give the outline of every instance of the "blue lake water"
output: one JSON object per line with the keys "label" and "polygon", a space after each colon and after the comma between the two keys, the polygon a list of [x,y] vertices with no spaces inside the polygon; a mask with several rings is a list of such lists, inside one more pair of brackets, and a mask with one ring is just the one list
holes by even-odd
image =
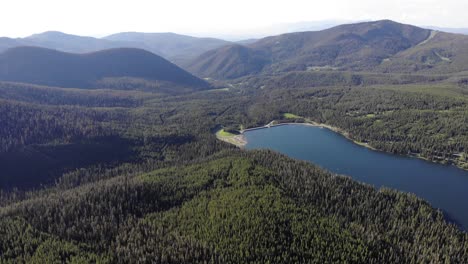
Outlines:
{"label": "blue lake water", "polygon": [[389,154],[371,150],[356,144],[337,133],[325,128],[301,125],[286,125],[246,132],[245,136],[248,142],[246,149],[270,149],[287,155],[293,158],[309,161],[333,172],[350,176],[358,181],[371,184],[378,188],[384,186],[406,192],[413,193],[429,202],[433,207],[441,209],[463,229],[468,231],[468,172],[453,166],[441,165],[419,159]]}

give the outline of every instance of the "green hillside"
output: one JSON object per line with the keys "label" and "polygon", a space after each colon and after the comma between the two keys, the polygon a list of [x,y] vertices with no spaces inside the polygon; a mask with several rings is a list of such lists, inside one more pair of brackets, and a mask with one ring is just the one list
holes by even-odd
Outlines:
{"label": "green hillside", "polygon": [[0,208],[0,263],[468,263],[468,233],[447,214],[414,195],[360,183],[344,175],[333,174],[308,162],[296,160],[271,151],[250,151],[222,141],[222,137],[241,137],[240,131],[273,123],[310,122],[323,124],[371,148],[393,154],[417,157],[432,162],[468,168],[468,76],[463,69],[464,37],[432,31],[388,21],[338,26],[325,31],[296,33],[267,38],[247,46],[233,45],[210,51],[191,64],[190,70],[210,79],[202,80],[150,52],[137,49],[115,49],[81,55],[30,47],[12,49],[0,55]]}
{"label": "green hillside", "polygon": [[55,260],[84,262],[125,263],[141,259],[153,263],[221,263],[272,262],[277,263],[306,262],[418,262],[435,261],[464,262],[468,260],[465,244],[466,236],[444,222],[442,215],[417,198],[388,190],[377,191],[368,186],[358,184],[347,178],[333,176],[313,166],[269,152],[240,153],[235,151],[192,165],[171,167],[132,177],[119,177],[70,190],[56,191],[29,201],[6,207],[1,210],[0,230],[4,230],[0,242],[1,258],[13,261]]}
{"label": "green hillside", "polygon": [[230,44],[230,42],[224,40],[212,38],[200,38],[183,35],[172,33],[150,33],[128,32],[124,32],[111,35],[104,38],[106,40],[123,43],[128,43],[128,45],[135,45],[131,43],[140,43],[146,47],[150,51],[152,51],[173,62],[179,65],[192,60],[202,53]]}
{"label": "green hillside", "polygon": [[173,84],[197,89],[206,88],[208,84],[186,72],[168,61],[156,55],[146,51],[137,49],[114,49],[84,54],[77,54],[65,53],[53,50],[33,47],[21,47],[10,49],[0,55],[0,80],[5,81],[19,82],[61,87],[84,88],[97,88],[98,82],[106,78],[130,77],[157,81],[168,82]]}
{"label": "green hillside", "polygon": [[428,30],[387,20],[344,25],[321,31],[292,33],[264,38],[242,48],[242,52],[233,46],[220,48],[206,53],[184,66],[193,73],[200,76],[222,79],[231,79],[261,72],[268,75],[294,71],[349,71],[389,73],[413,73],[422,74],[426,73],[445,74],[467,71],[467,49],[468,37],[464,35],[459,35]]}
{"label": "green hillside", "polygon": [[[427,39],[432,31],[412,26],[401,24],[391,21],[380,21],[338,26],[333,28],[321,31],[292,33],[277,36],[267,37],[245,47],[243,53],[239,53],[237,48],[223,48],[203,54],[186,67],[194,73],[204,77],[221,77],[229,79],[239,77],[241,74],[233,75],[223,69],[228,67],[245,75],[254,74],[260,71],[268,73],[303,70],[331,69],[344,70],[370,70],[379,65],[385,59],[391,57],[400,52],[415,46]],[[210,64],[212,68],[208,71],[204,59],[208,58],[219,63]],[[250,63],[250,67],[246,67],[246,62]]]}
{"label": "green hillside", "polygon": [[381,63],[379,70],[383,71],[400,72],[416,72],[439,73],[447,74],[466,71],[468,70],[468,36],[433,31],[431,37],[426,41],[416,46],[401,52]]}
{"label": "green hillside", "polygon": [[221,48],[206,52],[192,62],[184,66],[186,69],[203,77],[211,77],[219,79],[229,78],[230,79],[252,74],[259,73],[268,62],[269,61],[263,52],[257,51],[241,45],[230,45]]}

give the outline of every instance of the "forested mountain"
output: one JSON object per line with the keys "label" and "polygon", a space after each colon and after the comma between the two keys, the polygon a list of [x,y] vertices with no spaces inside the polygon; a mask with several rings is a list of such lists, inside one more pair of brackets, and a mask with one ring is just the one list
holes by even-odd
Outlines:
{"label": "forested mountain", "polygon": [[466,248],[467,235],[444,222],[441,213],[433,210],[424,202],[412,196],[384,189],[377,191],[371,187],[359,184],[348,178],[338,177],[306,163],[292,160],[271,152],[249,152],[229,151],[196,163],[158,169],[140,175],[130,168],[113,173],[114,178],[68,190],[65,182],[56,189],[31,200],[0,208],[0,260],[15,262],[55,261],[89,263],[250,263],[307,263],[311,262],[330,263],[411,263],[432,262],[465,263],[468,259]]}
{"label": "forested mountain", "polygon": [[159,54],[156,49],[150,49],[142,43],[136,42],[127,42],[111,41],[97,38],[73,35],[55,31],[50,31],[32,35],[21,40],[27,45],[40,47],[73,53],[86,53],[98,51],[115,48],[127,48],[125,47],[146,49],[154,53]]}
{"label": "forested mountain", "polygon": [[[400,72],[416,72],[430,68],[434,72],[455,72],[468,70],[466,55],[468,36],[437,32],[408,25],[401,24],[391,21],[385,20],[381,21],[344,25],[321,31],[292,33],[265,38],[246,46],[244,52],[240,53],[234,48],[223,48],[205,53],[186,65],[187,69],[200,76],[232,79],[240,76],[231,74],[231,72],[239,72],[243,75],[255,74],[261,71],[270,74],[280,72],[295,71],[348,70],[359,71]],[[215,67],[206,62],[216,61],[219,67]]]}
{"label": "forested mountain", "polygon": [[10,49],[0,55],[0,80],[64,87],[91,88],[98,86],[97,82],[107,78],[132,77],[156,81],[169,82],[174,84],[188,87],[203,88],[207,87],[207,83],[195,77],[159,56],[143,50],[126,48],[106,50],[98,52],[83,54],[71,54],[48,49],[33,47],[21,47]]}
{"label": "forested mountain", "polygon": [[172,61],[178,65],[185,62],[190,61],[199,55],[210,50],[218,48],[222,46],[230,44],[230,42],[213,38],[200,38],[183,35],[172,33],[150,33],[128,32],[123,33],[119,33],[105,37],[104,39],[113,41],[126,42],[134,42],[143,44],[152,51]]}
{"label": "forested mountain", "polygon": [[[292,33],[265,38],[246,46],[250,54],[260,55],[264,60],[244,59],[242,61],[257,61],[254,68],[269,72],[299,70],[306,70],[313,67],[360,69],[370,69],[380,64],[382,60],[420,43],[429,37],[431,31],[411,26],[399,24],[391,21],[378,21],[355,24],[344,25],[321,31]],[[218,71],[214,69],[207,72],[202,59],[217,54],[217,58],[211,60],[223,61],[222,65],[230,64],[230,68],[245,68],[244,64],[234,64],[232,57],[239,57],[235,50],[223,48],[216,52],[212,51],[202,55],[187,67],[192,71],[201,76],[209,76]],[[253,71],[243,75],[257,73]],[[233,78],[229,74],[225,78]]]}
{"label": "forested mountain", "polygon": [[202,76],[220,79],[227,78],[229,79],[236,78],[251,74],[259,73],[269,61],[268,57],[264,52],[255,50],[241,45],[236,44],[209,51],[205,53],[186,66],[187,69]]}
{"label": "forested mountain", "polygon": [[390,21],[376,21],[338,26],[324,31],[296,33],[288,34],[275,37],[269,37],[252,44],[253,49],[267,50],[272,57],[272,61],[284,65],[283,67],[294,67],[298,69],[305,69],[311,66],[323,66],[338,67],[354,69],[371,69],[372,67],[381,63],[382,59],[389,57],[401,51],[414,46],[428,38],[430,31],[412,26],[400,24]]}
{"label": "forested mountain", "polygon": [[73,35],[55,31],[49,31],[22,38],[13,39],[9,38],[0,38],[0,53],[10,48],[24,46],[32,46],[58,50],[73,53],[87,53],[116,48],[133,48],[144,49],[163,57],[177,64],[191,60],[205,52],[225,45],[230,44],[230,42],[224,40],[212,38],[200,38],[172,33],[148,33],[128,32],[115,34],[102,38],[89,37]]}
{"label": "forested mountain", "polygon": [[19,46],[25,45],[25,43],[21,41],[22,40],[8,38],[4,37],[0,37],[0,53],[8,49]]}
{"label": "forested mountain", "polygon": [[[247,46],[230,45],[211,51],[198,61],[203,71],[216,78],[236,78],[226,81],[213,79],[210,84],[189,74],[155,54],[139,49],[113,49],[81,55],[34,47],[13,48],[0,55],[0,92],[0,263],[468,263],[468,235],[448,215],[413,195],[359,183],[346,176],[333,174],[312,164],[292,159],[271,151],[248,151],[218,140],[215,133],[222,127],[227,131],[262,126],[270,122],[314,122],[336,127],[351,139],[385,152],[416,157],[468,169],[468,77],[464,72],[434,72],[447,62],[434,60],[434,67],[423,67],[416,73],[406,71],[407,67],[417,64],[432,51],[447,46],[453,36],[386,21],[339,26],[328,31],[290,34],[264,39]],[[439,55],[462,67],[464,63],[438,50]],[[385,60],[387,69],[377,62],[390,54],[394,60]],[[463,51],[463,46],[452,44],[453,54]],[[301,68],[302,58],[311,64]],[[286,117],[284,113],[294,113],[293,118]],[[338,64],[348,70],[336,70]]]}
{"label": "forested mountain", "polygon": [[[254,127],[282,117],[284,112],[291,112],[350,131],[353,137],[380,149],[396,153],[418,152],[427,159],[448,161],[454,152],[467,152],[466,123],[467,101],[463,84],[452,84],[445,78],[379,75],[310,76],[305,72],[294,76],[260,77],[240,80],[229,88],[177,95],[151,93],[135,91],[95,90],[52,88],[0,82],[0,161],[2,190],[0,196],[0,259],[9,263],[43,261],[172,263],[185,262],[231,263],[262,262],[288,263],[295,262],[356,262],[361,263],[404,262],[444,262],[465,263],[468,259],[466,234],[444,220],[443,214],[411,195],[385,189],[379,190],[357,183],[350,178],[333,175],[318,168],[274,153],[240,150],[217,140],[213,133],[220,125],[228,127]],[[388,84],[381,86],[368,86],[379,82]],[[321,87],[308,87],[315,83]],[[407,85],[419,82],[423,85]]]}
{"label": "forested mountain", "polygon": [[[13,39],[9,38],[0,38],[0,54],[10,48],[25,46],[30,46],[39,47],[73,53],[86,53],[115,48],[123,48],[128,47],[135,48],[150,49],[141,43],[133,42],[121,42],[89,37],[73,35],[55,31],[49,31],[22,38]],[[151,52],[158,54],[156,50],[152,48]]]}
{"label": "forested mountain", "polygon": [[379,70],[385,72],[416,72],[439,73],[447,74],[468,71],[468,36],[449,33],[439,32],[433,31],[427,40],[409,49],[405,50],[386,60],[379,66]]}

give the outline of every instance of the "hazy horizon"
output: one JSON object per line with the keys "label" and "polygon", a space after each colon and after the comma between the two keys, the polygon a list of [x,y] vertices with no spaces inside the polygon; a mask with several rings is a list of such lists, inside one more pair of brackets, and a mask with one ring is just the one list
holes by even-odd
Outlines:
{"label": "hazy horizon", "polygon": [[[17,37],[1,36],[0,37],[6,37],[14,39],[18,39],[30,37],[50,32],[54,32],[84,37],[105,38],[115,34],[124,33],[161,33],[159,34],[170,33],[184,35],[203,38],[216,38],[231,41],[239,41],[251,39],[255,39],[287,33],[306,31],[318,31],[327,29],[344,24],[349,24],[382,20],[389,20],[387,19],[384,18],[376,20],[348,21],[329,20],[321,21],[304,21],[292,23],[274,24],[257,29],[249,33],[244,33],[232,34],[219,32],[207,33],[188,33],[184,32],[162,31],[158,32],[154,31],[119,31],[103,34],[75,34],[71,32],[56,30],[48,30],[37,32],[24,36]],[[459,28],[440,27],[436,25],[413,25],[419,27],[450,32],[452,33],[467,34],[468,32],[468,28],[464,28],[458,27]],[[400,21],[394,21],[396,22],[403,23]]]}
{"label": "hazy horizon", "polygon": [[5,37],[17,38],[48,31],[58,31],[75,35],[101,37],[120,32],[168,32],[207,37],[237,38],[260,37],[289,31],[287,27],[303,23],[316,24],[317,29],[321,29],[319,23],[328,22],[332,26],[340,23],[388,19],[403,23],[421,26],[432,26],[444,28],[468,28],[468,22],[464,13],[468,8],[468,2],[448,0],[443,3],[436,0],[385,1],[359,0],[350,1],[342,0],[333,0],[316,3],[304,0],[278,1],[268,1],[262,0],[253,2],[244,0],[240,0],[233,3],[211,0],[158,2],[144,0],[126,1],[122,0],[112,1],[105,0],[99,1],[84,0],[76,3],[54,0],[35,1],[18,0],[4,2],[1,7],[6,11],[0,18],[1,23],[8,26],[0,29],[0,36]]}

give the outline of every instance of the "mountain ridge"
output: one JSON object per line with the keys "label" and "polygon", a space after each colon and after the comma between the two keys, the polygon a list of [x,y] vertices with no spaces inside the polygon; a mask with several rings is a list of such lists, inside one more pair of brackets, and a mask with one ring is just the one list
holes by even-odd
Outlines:
{"label": "mountain ridge", "polygon": [[218,48],[231,43],[232,42],[214,38],[201,38],[178,34],[170,32],[160,33],[123,32],[110,35],[101,39],[106,40],[124,42],[128,42],[135,41],[144,45],[150,48],[150,52],[153,47],[161,56],[169,59],[177,64],[193,59],[198,55],[213,49]]}
{"label": "mountain ridge", "polygon": [[[430,30],[398,23],[388,20],[365,22],[354,24],[347,24],[320,31],[313,31],[290,33],[264,38],[245,46],[253,54],[262,54],[263,58],[262,62],[269,61],[268,63],[254,65],[258,68],[265,72],[271,73],[295,70],[307,70],[313,67],[323,67],[340,68],[356,70],[368,70],[380,64],[382,60],[418,44],[427,39],[430,34]],[[208,71],[200,64],[195,61],[217,54],[218,58],[209,58],[214,61],[222,61],[226,64],[230,63],[236,54],[210,52],[203,54],[186,66],[189,71],[202,77],[223,76],[229,79],[231,76],[215,69]],[[249,66],[244,63],[239,65],[230,65],[229,68],[245,68]],[[252,61],[246,59],[242,61]]]}
{"label": "mountain ridge", "polygon": [[117,48],[82,54],[68,53],[50,49],[34,47],[17,47],[8,50],[0,55],[0,80],[70,88],[91,88],[96,87],[96,82],[106,78],[131,77],[172,83],[178,85],[200,88],[207,88],[207,83],[195,77],[161,57],[148,51],[134,48]]}
{"label": "mountain ridge", "polygon": [[[0,54],[10,48],[25,46],[33,46],[45,48],[54,49],[65,52],[76,53],[86,53],[115,48],[133,48],[144,49],[156,54],[176,63],[184,60],[189,56],[196,56],[211,49],[232,43],[224,40],[212,38],[201,38],[171,33],[150,33],[128,32],[118,33],[102,38],[74,35],[65,33],[58,31],[48,31],[31,35],[24,38],[0,38]],[[132,38],[127,39],[128,34],[131,34]]]}
{"label": "mountain ridge", "polygon": [[[434,31],[410,25],[402,24],[389,20],[373,21],[353,24],[347,24],[320,31],[313,31],[290,33],[264,38],[245,46],[247,50],[243,53],[254,54],[263,58],[254,60],[249,58],[233,59],[240,55],[225,48],[203,54],[188,64],[184,65],[190,72],[201,77],[214,77],[224,79],[229,79],[239,77],[231,74],[232,70],[237,68],[241,69],[254,68],[255,71],[245,71],[242,76],[253,74],[261,72],[270,74],[293,71],[330,70],[377,71],[382,72],[389,71],[384,62],[411,49],[422,49],[417,46],[427,40],[426,46],[432,45],[437,39],[429,39]],[[422,66],[415,69],[413,65],[424,64],[423,58],[405,58],[401,68],[395,67],[391,68],[392,71],[401,72],[409,72],[421,70]],[[455,40],[464,43],[465,36],[440,32],[438,34]],[[450,45],[446,41],[438,46],[440,54],[445,54]],[[206,61],[217,61],[224,66],[220,68],[206,67]],[[463,57],[457,70],[466,70],[462,66],[465,59],[464,51],[456,53]],[[441,63],[427,66],[426,68],[437,69],[445,67]],[[458,44],[459,50],[463,50],[463,46]],[[254,65],[249,64],[253,61],[258,62]],[[234,65],[235,60],[242,62]]]}

